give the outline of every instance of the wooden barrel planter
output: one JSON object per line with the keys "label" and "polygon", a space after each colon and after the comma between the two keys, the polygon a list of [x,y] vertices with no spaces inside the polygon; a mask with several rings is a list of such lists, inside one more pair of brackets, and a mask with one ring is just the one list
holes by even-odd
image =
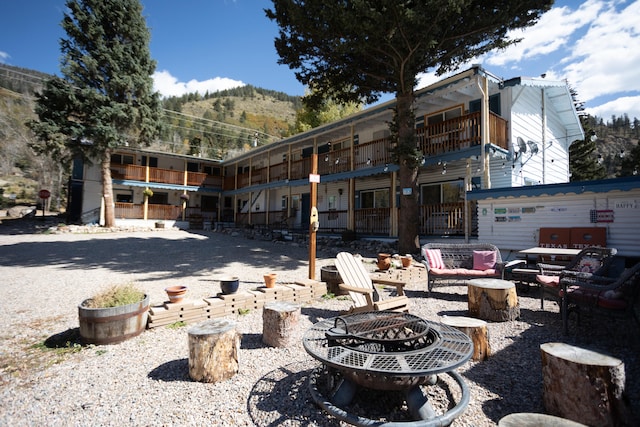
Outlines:
{"label": "wooden barrel planter", "polygon": [[106,308],[92,308],[84,307],[84,302],[78,306],[79,316],[80,336],[83,343],[101,345],[119,343],[142,333],[146,327],[150,300],[149,295],[145,295],[145,298],[140,302],[122,306]]}
{"label": "wooden barrel planter", "polygon": [[327,287],[327,291],[335,295],[344,295],[348,294],[348,291],[341,290],[339,287],[339,283],[343,283],[340,275],[335,265],[328,265],[321,268],[321,281],[326,283]]}

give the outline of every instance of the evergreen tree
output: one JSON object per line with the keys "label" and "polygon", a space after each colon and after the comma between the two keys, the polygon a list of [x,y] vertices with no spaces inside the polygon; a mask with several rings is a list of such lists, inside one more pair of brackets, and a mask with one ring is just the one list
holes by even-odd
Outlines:
{"label": "evergreen tree", "polygon": [[160,107],[159,94],[152,91],[153,83],[151,76],[157,64],[151,59],[149,48],[150,33],[142,14],[142,7],[139,0],[67,0],[65,13],[61,24],[68,37],[60,40],[62,57],[61,70],[64,78],[55,77],[47,81],[44,90],[37,98],[36,112],[39,119],[28,124],[41,141],[35,144],[37,149],[62,156],[68,153],[79,155],[88,160],[97,160],[101,162],[102,181],[105,206],[105,227],[115,226],[114,205],[110,167],[112,149],[126,142],[130,144],[149,144],[160,132]]}
{"label": "evergreen tree", "polygon": [[624,158],[621,165],[620,176],[637,176],[640,172],[640,145],[636,145]]}
{"label": "evergreen tree", "polygon": [[594,131],[589,130],[585,132],[586,136],[584,140],[575,141],[569,148],[569,163],[571,176],[570,181],[579,181],[603,179],[607,177],[607,171],[596,156],[596,148],[597,138]]}
{"label": "evergreen tree", "polygon": [[427,0],[423,1],[369,0],[335,2],[323,0],[272,0],[275,8],[265,10],[267,17],[276,22],[280,29],[275,45],[280,58],[279,63],[286,64],[295,71],[297,79],[310,88],[310,93],[305,98],[310,109],[320,106],[326,98],[339,102],[372,103],[379,99],[381,93],[395,93],[396,103],[393,121],[390,125],[394,146],[394,160],[399,166],[399,187],[412,190],[400,196],[399,253],[417,253],[419,249],[418,175],[422,154],[417,150],[415,140],[414,91],[419,73],[434,69],[441,75],[486,52],[505,47],[518,41],[507,37],[510,31],[533,25],[542,13],[550,9],[553,0],[496,0],[489,2],[482,0]]}

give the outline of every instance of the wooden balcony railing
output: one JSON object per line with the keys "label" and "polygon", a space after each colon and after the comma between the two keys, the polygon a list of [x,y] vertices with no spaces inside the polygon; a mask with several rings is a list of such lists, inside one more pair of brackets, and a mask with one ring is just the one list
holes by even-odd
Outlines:
{"label": "wooden balcony railing", "polygon": [[[439,123],[423,127],[416,130],[417,141],[421,151],[427,156],[434,156],[480,144],[481,142],[481,131],[480,112],[476,112],[457,118],[452,119]],[[502,148],[507,149],[507,121],[492,113],[489,118],[489,130],[490,142]]]}
{"label": "wooden balcony railing", "polygon": [[303,179],[308,177],[311,171],[311,158],[304,158],[299,160],[293,161],[291,163],[290,179],[292,180]]}
{"label": "wooden balcony railing", "polygon": [[389,138],[381,138],[383,139],[378,139],[368,142],[359,144],[354,147],[355,169],[362,169],[391,163],[390,142]]}
{"label": "wooden balcony railing", "polygon": [[384,235],[388,235],[390,231],[390,208],[365,208],[363,209],[358,209],[354,211],[356,232],[363,234]]}
{"label": "wooden balcony railing", "polygon": [[[464,229],[465,219],[464,202],[457,202],[455,203],[449,203],[426,205],[420,206],[420,226],[419,235],[455,235],[462,236],[466,234]],[[472,201],[468,203],[468,211],[466,217],[470,219],[472,222],[477,221],[476,208],[476,202]],[[477,233],[477,228],[471,227],[471,233]]]}
{"label": "wooden balcony railing", "polygon": [[[111,164],[111,172],[113,178],[139,181],[146,182],[146,166]],[[171,184],[184,185],[184,171],[173,170],[149,167],[149,182],[154,183],[166,183]],[[187,172],[187,185],[200,186],[204,184],[208,178],[208,174],[197,172]]]}
{"label": "wooden balcony railing", "polygon": [[[147,219],[160,220],[180,220],[182,217],[182,211],[180,206],[153,204],[148,204]],[[115,205],[115,217],[121,219],[144,219],[144,205],[139,204],[116,202]]]}
{"label": "wooden balcony railing", "polygon": [[346,148],[337,150],[325,153],[318,156],[318,174],[323,175],[344,172],[351,170],[351,152],[350,148]]}
{"label": "wooden balcony railing", "polygon": [[330,232],[339,232],[343,231],[347,229],[348,219],[348,210],[329,210],[327,211],[319,211],[319,231]]}

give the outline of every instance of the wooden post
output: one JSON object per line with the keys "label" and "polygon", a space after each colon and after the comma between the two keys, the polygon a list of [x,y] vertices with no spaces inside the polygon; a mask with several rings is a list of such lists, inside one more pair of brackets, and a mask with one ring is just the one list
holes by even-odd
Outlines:
{"label": "wooden post", "polygon": [[196,381],[214,383],[231,378],[239,371],[240,334],[236,330],[235,322],[223,319],[215,319],[194,326],[188,330],[189,356],[189,376]]}
{"label": "wooden post", "polygon": [[474,349],[472,359],[476,361],[487,360],[491,353],[487,327],[487,322],[482,320],[468,317],[456,316],[444,316],[441,321],[444,324],[456,328],[472,339]]}
{"label": "wooden post", "polygon": [[263,309],[263,342],[269,346],[278,347],[286,347],[295,342],[297,338],[296,335],[301,309],[299,305],[283,301],[277,301],[265,305]]}
{"label": "wooden post", "polygon": [[[315,281],[316,243],[316,233],[313,222],[310,221],[309,230],[309,271],[308,278]],[[310,177],[310,197],[311,211],[317,208],[317,182],[312,182],[311,175]],[[318,158],[317,153],[313,153],[311,159],[311,174],[313,175],[317,175],[318,168],[317,161]]]}
{"label": "wooden post", "polygon": [[543,403],[547,413],[592,426],[611,426],[636,425],[625,397],[625,367],[623,361],[604,354],[558,342],[540,345],[542,364],[543,388]]}

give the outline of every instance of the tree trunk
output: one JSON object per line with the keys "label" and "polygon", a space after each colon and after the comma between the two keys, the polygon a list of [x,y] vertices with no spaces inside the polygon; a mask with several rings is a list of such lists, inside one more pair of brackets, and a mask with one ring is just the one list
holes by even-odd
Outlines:
{"label": "tree trunk", "polygon": [[[415,155],[417,151],[414,126],[415,120],[413,113],[413,92],[397,94],[396,103],[396,113],[395,117],[398,135],[398,148],[400,199],[398,222],[399,245],[398,250],[400,254],[418,254],[420,249],[419,236],[418,185],[417,181],[420,164]],[[391,189],[392,197],[396,189]]]}
{"label": "tree trunk", "polygon": [[115,207],[113,197],[112,180],[110,167],[111,155],[110,149],[107,149],[103,154],[101,166],[103,189],[103,196],[105,208],[104,221],[104,227],[110,228],[115,226]]}

